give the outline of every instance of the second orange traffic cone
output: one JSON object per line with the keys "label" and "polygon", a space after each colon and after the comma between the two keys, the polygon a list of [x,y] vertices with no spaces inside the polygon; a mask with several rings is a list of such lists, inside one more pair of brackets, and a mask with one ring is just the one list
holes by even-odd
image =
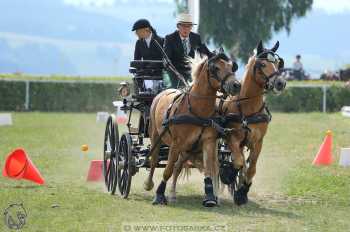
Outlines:
{"label": "second orange traffic cone", "polygon": [[312,163],[314,165],[330,165],[332,162],[332,133],[329,129],[326,133],[326,136],[322,144],[321,145],[319,150],[315,158]]}

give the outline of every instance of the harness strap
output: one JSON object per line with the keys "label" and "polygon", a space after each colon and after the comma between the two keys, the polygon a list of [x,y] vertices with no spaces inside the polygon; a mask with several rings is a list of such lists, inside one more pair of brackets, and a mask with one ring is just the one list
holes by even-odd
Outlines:
{"label": "harness strap", "polygon": [[242,118],[240,114],[236,113],[231,113],[225,116],[225,125],[227,125],[229,123],[242,123],[244,120],[248,125],[250,124],[265,123],[269,123],[271,120],[271,115],[269,112],[268,114],[262,113],[257,113],[251,116],[246,117]]}
{"label": "harness strap", "polygon": [[179,115],[173,116],[164,120],[163,123],[163,127],[169,127],[170,124],[190,124],[203,127],[203,128],[207,127],[211,127],[215,129],[221,136],[226,134],[228,130],[223,127],[224,122],[222,117],[215,117],[207,118],[195,117],[191,115],[182,114],[184,115]]}
{"label": "harness strap", "polygon": [[161,139],[166,132],[169,131],[170,134],[169,128],[167,126],[165,129],[164,127],[161,133],[157,139],[155,143],[152,147],[152,148],[148,154],[147,156],[149,156],[153,153],[155,149],[159,144],[161,140]]}
{"label": "harness strap", "polygon": [[192,145],[191,150],[190,150],[186,152],[191,152],[196,150],[199,145],[199,143],[202,137],[202,135],[204,131],[205,127],[202,127],[200,135],[198,136],[196,140]]}

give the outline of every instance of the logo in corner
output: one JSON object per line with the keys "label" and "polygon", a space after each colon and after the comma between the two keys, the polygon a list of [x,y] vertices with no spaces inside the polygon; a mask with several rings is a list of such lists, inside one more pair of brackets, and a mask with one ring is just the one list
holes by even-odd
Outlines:
{"label": "logo in corner", "polygon": [[22,203],[20,204],[11,204],[5,209],[4,213],[4,217],[5,223],[9,229],[13,229],[17,230],[21,229],[25,225],[26,221],[27,214],[25,209]]}

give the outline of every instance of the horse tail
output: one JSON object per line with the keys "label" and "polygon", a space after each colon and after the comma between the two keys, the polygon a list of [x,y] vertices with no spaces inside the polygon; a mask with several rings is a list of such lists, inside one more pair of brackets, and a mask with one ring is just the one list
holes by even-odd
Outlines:
{"label": "horse tail", "polygon": [[182,171],[181,169],[180,175],[182,178],[188,180],[191,175],[191,167],[189,167],[187,163],[184,163],[183,166]]}

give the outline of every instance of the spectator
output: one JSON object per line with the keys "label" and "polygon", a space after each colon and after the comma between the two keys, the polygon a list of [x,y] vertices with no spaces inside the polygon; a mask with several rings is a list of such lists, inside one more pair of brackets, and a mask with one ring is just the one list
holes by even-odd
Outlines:
{"label": "spectator", "polygon": [[303,65],[300,60],[301,60],[301,56],[298,54],[297,56],[296,54],[296,59],[293,63],[293,76],[296,78],[294,79],[300,80],[304,79],[304,74]]}

